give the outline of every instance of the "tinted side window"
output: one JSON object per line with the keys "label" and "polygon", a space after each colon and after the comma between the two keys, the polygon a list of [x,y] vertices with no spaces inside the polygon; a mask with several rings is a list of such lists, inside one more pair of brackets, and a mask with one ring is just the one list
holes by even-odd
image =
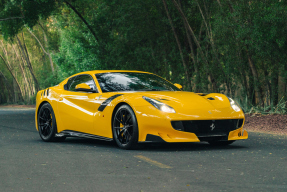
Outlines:
{"label": "tinted side window", "polygon": [[97,91],[97,89],[93,79],[90,75],[79,75],[74,78],[70,84],[69,83],[70,79],[67,84],[68,86],[68,90],[71,91],[76,91],[75,87],[79,84],[84,83],[90,86],[91,89]]}
{"label": "tinted side window", "polygon": [[64,88],[65,90],[69,90],[69,88],[76,77],[74,77],[70,78],[67,82],[67,84],[65,84]]}

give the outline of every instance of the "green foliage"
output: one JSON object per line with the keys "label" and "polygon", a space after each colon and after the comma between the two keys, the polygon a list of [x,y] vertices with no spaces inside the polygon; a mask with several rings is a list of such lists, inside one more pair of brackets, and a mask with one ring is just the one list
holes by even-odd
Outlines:
{"label": "green foliage", "polygon": [[270,106],[272,105],[262,107],[258,106],[251,106],[246,112],[246,113],[251,114],[282,114],[286,114],[287,112],[287,101],[284,101],[283,98],[284,98],[283,96],[276,106]]}
{"label": "green foliage", "polygon": [[8,19],[0,22],[0,28],[1,32],[5,39],[8,39],[9,37],[13,37],[19,33],[25,25],[32,28],[35,24],[36,25],[39,19],[45,19],[49,17],[52,13],[52,12],[56,10],[56,0],[8,0],[4,1],[0,5],[0,19]]}
{"label": "green foliage", "polygon": [[[57,21],[56,26],[61,29],[60,34],[61,38],[59,52],[54,55],[54,60],[59,67],[63,76],[66,77],[77,72],[88,70],[103,69],[119,69],[140,70],[154,72],[176,82],[183,83],[184,76],[174,75],[182,72],[179,55],[175,42],[165,17],[163,17],[164,11],[161,2],[145,1],[124,1],[114,0],[112,1],[100,1],[94,4],[98,9],[89,9],[83,5],[92,2],[86,1],[77,3],[75,7],[85,13],[85,17],[94,28],[99,41],[95,42],[86,27],[76,14],[69,9],[63,9],[62,14],[55,17]],[[84,29],[79,32],[79,28]],[[169,72],[174,68],[172,73]]]}
{"label": "green foliage", "polygon": [[[247,111],[259,110],[265,112],[284,113],[284,108],[286,104],[286,97],[280,100],[287,92],[287,57],[285,53],[287,49],[287,5],[286,1],[271,0],[261,1],[240,0],[236,1],[190,0],[186,1],[177,0],[188,22],[186,24],[181,15],[171,0],[166,0],[171,22],[168,18],[162,0],[132,0],[75,0],[71,1],[39,0],[1,0],[0,9],[0,20],[5,18],[9,20],[0,21],[1,38],[13,40],[16,35],[24,31],[25,40],[33,68],[41,88],[57,84],[65,78],[75,73],[88,70],[113,69],[139,70],[153,72],[173,82],[182,84],[186,90],[201,92],[220,92],[234,98]],[[52,73],[49,59],[41,49],[38,42],[28,33],[25,27],[29,27],[52,56],[56,71]],[[178,45],[175,39],[177,35],[186,67],[185,72]],[[186,88],[188,84],[186,73],[190,77],[192,88]],[[23,84],[22,76],[16,66],[17,76]],[[187,24],[194,31],[194,37],[188,30]],[[11,80],[9,73],[1,68],[4,74]],[[175,30],[174,34],[171,27],[170,21],[173,25]],[[8,89],[4,91],[8,95]]]}

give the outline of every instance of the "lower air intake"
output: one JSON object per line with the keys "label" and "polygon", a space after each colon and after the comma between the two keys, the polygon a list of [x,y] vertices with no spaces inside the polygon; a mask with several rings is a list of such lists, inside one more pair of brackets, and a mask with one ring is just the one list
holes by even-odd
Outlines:
{"label": "lower air intake", "polygon": [[243,123],[243,119],[228,119],[226,120],[198,120],[178,121],[171,121],[171,123],[174,129],[181,131],[189,132],[194,133],[200,138],[201,137],[211,137],[224,136],[228,136],[229,132],[239,128],[242,127]]}

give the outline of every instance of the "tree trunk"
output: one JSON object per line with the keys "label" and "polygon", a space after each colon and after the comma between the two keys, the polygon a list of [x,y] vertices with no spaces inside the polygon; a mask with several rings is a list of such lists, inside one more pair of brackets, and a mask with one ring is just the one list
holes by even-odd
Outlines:
{"label": "tree trunk", "polygon": [[274,67],[271,73],[271,87],[272,91],[271,98],[272,104],[270,105],[275,106],[278,104],[278,79],[279,81],[278,77],[279,73],[278,69],[277,69]]}
{"label": "tree trunk", "polygon": [[[36,39],[39,44],[41,48],[45,55],[46,54],[49,58],[50,64],[52,72],[53,74],[54,72],[54,68],[52,59],[50,53],[45,50],[42,44],[39,39],[38,39],[34,33],[27,28],[28,32]],[[43,29],[44,37],[45,43],[47,40],[47,38]]]}
{"label": "tree trunk", "polygon": [[185,22],[187,24],[187,28],[193,38],[194,41],[197,47],[202,58],[206,64],[206,66],[205,67],[208,72],[213,87],[213,91],[217,91],[217,86],[215,82],[216,82],[213,75],[210,70],[208,66],[208,61],[205,55],[197,38],[196,37],[194,32],[189,24],[187,19],[185,15],[179,5],[175,0],[172,0],[176,8],[179,12],[182,18],[183,22]]}
{"label": "tree trunk", "polygon": [[35,84],[36,90],[34,88],[33,91],[34,89],[33,93],[35,93],[39,91],[40,89],[38,81],[33,70],[33,68],[29,55],[26,45],[23,31],[22,33],[23,45],[26,55],[26,56],[28,60],[28,67],[31,72],[32,77]]}
{"label": "tree trunk", "polygon": [[0,74],[3,78],[2,77],[3,81],[2,79],[2,84],[4,84],[4,86],[6,89],[8,93],[8,97],[7,102],[14,100],[13,99],[13,97],[10,89],[8,89],[9,85],[8,87],[8,83],[7,79],[1,71],[0,70]]}
{"label": "tree trunk", "polygon": [[[0,70],[0,85],[2,88],[0,94],[1,94],[0,103],[6,103],[8,99],[7,98],[5,92],[5,90],[8,92],[6,85],[6,81],[5,83],[6,80],[4,76]],[[9,92],[8,95],[9,97]]]}
{"label": "tree trunk", "polygon": [[[272,91],[272,90],[270,82],[268,76],[269,78],[269,75],[266,67],[264,70],[265,82],[268,88],[269,92],[269,100],[270,98],[269,102],[271,105],[272,101],[272,97],[271,99]],[[268,104],[268,94],[266,94],[267,99],[266,100],[267,106]]]}
{"label": "tree trunk", "polygon": [[21,88],[20,89],[20,85],[16,77],[13,73],[11,68],[5,60],[3,56],[0,54],[0,56],[7,68],[12,76],[16,83],[16,85],[19,91],[18,96],[21,101],[24,101]]}
{"label": "tree trunk", "polygon": [[31,91],[31,88],[26,76],[25,68],[24,67],[24,63],[22,59],[21,59],[14,46],[12,44],[12,47],[15,53],[17,58],[18,58],[19,61],[18,62],[24,79],[24,81],[25,82],[27,89],[29,99],[31,95],[30,89]]}
{"label": "tree trunk", "polygon": [[[22,56],[23,54],[25,61],[26,59],[26,63],[34,81],[36,89],[36,91],[39,91],[40,90],[38,82],[34,74],[31,63],[29,57],[25,44],[24,40],[23,38],[23,47],[21,42],[20,39],[19,40],[18,36],[16,36],[20,49],[21,47]],[[24,36],[22,37],[24,38]]]}
{"label": "tree trunk", "polygon": [[[203,21],[204,25],[205,24],[207,35],[209,39],[212,51],[214,57],[217,62],[214,62],[215,67],[218,69],[219,69],[219,73],[221,73],[223,75],[225,84],[226,84],[227,89],[229,89],[228,76],[227,77],[220,63],[220,61],[218,57],[218,53],[215,47],[214,38],[213,40],[212,33],[211,24],[209,23],[208,25],[208,22],[205,17],[201,8],[197,0],[196,1],[197,5],[200,11]],[[207,10],[206,6],[204,6],[207,17],[209,16]]]}
{"label": "tree trunk", "polygon": [[94,37],[97,42],[99,42],[99,41],[94,31],[90,25],[88,23],[83,17],[76,9],[76,8],[69,3],[70,2],[64,1],[64,3],[65,3],[76,13],[85,24],[88,28]]}
{"label": "tree trunk", "polygon": [[183,20],[187,25],[187,27],[193,38],[193,39],[195,42],[197,46],[202,57],[206,62],[207,63],[208,63],[206,57],[205,57],[199,42],[196,37],[190,25],[189,24],[187,19],[185,15],[181,9],[178,4],[175,0],[172,0],[175,6],[181,15]]}
{"label": "tree trunk", "polygon": [[186,78],[187,90],[191,89],[192,88],[190,79],[189,75],[188,68],[184,59],[182,50],[180,42],[177,35],[174,27],[168,10],[167,5],[165,0],[162,0],[164,5],[164,7],[166,11],[167,16],[173,32],[174,36],[176,40],[182,61],[182,62],[184,69]]}
{"label": "tree trunk", "polygon": [[[190,51],[189,57],[190,57],[193,63],[194,73],[195,71],[196,77],[194,82],[195,86],[195,90],[193,91],[198,92],[197,79],[200,79],[200,74],[198,68],[198,64],[195,57],[195,54],[193,46],[189,32],[187,28],[187,24],[184,20],[184,25],[188,44]],[[178,1],[180,8],[181,6],[181,1],[180,0]]]}
{"label": "tree trunk", "polygon": [[[287,64],[285,64],[283,68],[283,73],[281,70],[283,82],[282,83],[282,94],[284,98],[285,96],[284,100],[287,101],[287,95],[286,97],[287,93]],[[285,75],[284,73],[285,71]]]}
{"label": "tree trunk", "polygon": [[253,76],[254,82],[255,91],[257,100],[258,100],[259,105],[263,106],[264,102],[263,100],[262,91],[261,87],[259,83],[259,79],[258,75],[257,70],[253,62],[252,63],[252,59],[251,56],[250,56],[248,51],[246,51],[248,58],[248,62]]}

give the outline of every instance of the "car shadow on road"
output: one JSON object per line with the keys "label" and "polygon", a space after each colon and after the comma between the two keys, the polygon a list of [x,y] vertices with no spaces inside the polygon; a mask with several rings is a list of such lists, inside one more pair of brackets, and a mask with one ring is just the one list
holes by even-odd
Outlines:
{"label": "car shadow on road", "polygon": [[231,150],[242,149],[246,148],[248,147],[238,144],[238,145],[235,143],[230,145],[224,146],[215,146],[211,145],[206,142],[202,142],[198,143],[163,143],[149,144],[145,144],[142,150],[155,151],[155,152],[178,151],[204,151],[223,150],[223,149],[226,150],[233,149]]}
{"label": "car shadow on road", "polygon": [[[248,148],[240,142],[236,142],[230,145],[224,146],[214,146],[210,145],[206,142],[202,142],[198,143],[143,143],[139,144],[139,146],[135,149],[131,151],[152,151],[156,152],[179,151],[204,151],[223,150],[235,150],[240,149],[240,150]],[[74,145],[94,147],[98,147],[104,149],[110,149],[122,151],[126,151],[125,150],[118,148],[116,144],[114,142],[82,138],[67,138],[65,142],[61,142],[61,144],[66,145]]]}

